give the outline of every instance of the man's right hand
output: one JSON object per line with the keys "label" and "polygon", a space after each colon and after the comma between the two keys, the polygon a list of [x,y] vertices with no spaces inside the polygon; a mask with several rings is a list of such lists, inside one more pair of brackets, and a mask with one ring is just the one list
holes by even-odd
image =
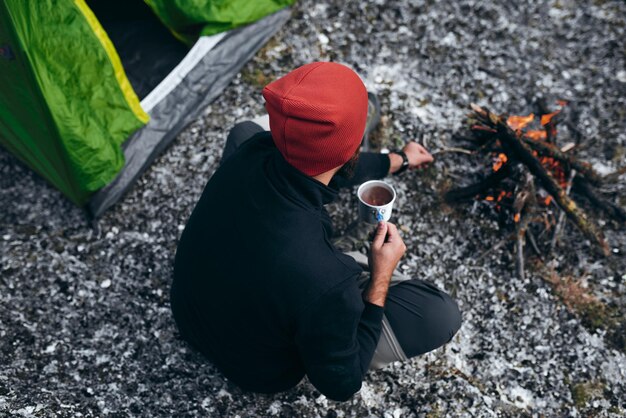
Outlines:
{"label": "man's right hand", "polygon": [[[414,141],[411,141],[404,146],[402,150],[407,157],[409,164],[409,169],[415,169],[425,167],[434,160],[432,155],[421,145]],[[389,174],[393,174],[401,168],[403,161],[402,156],[390,151],[389,156],[390,163]]]}
{"label": "man's right hand", "polygon": [[406,250],[406,246],[401,238],[395,225],[387,222],[380,222],[377,227],[376,233],[371,245],[369,257],[369,265],[371,273],[371,280],[368,288],[365,293],[365,300],[373,304],[383,307],[384,305],[390,281],[394,270]]}

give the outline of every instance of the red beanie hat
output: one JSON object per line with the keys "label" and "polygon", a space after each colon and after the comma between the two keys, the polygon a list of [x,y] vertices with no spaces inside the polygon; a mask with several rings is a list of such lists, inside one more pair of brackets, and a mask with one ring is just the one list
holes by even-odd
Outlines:
{"label": "red beanie hat", "polygon": [[274,143],[288,162],[302,172],[310,176],[315,176],[346,163],[355,153],[361,142],[366,123],[368,103],[366,88],[357,74],[346,66],[330,62],[316,62],[300,67],[265,87],[263,92],[270,121],[270,127]]}

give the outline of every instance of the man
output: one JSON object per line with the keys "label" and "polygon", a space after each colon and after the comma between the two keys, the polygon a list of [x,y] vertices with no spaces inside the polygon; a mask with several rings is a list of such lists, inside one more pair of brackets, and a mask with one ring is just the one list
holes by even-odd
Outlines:
{"label": "man", "polygon": [[[249,122],[237,125],[229,135],[221,165],[209,181],[183,232],[177,251],[171,295],[172,310],[182,337],[207,357],[228,378],[246,390],[268,393],[286,390],[296,385],[306,374],[315,387],[332,400],[348,400],[359,388],[368,369],[427,352],[449,341],[460,327],[460,315],[456,304],[435,286],[419,280],[404,280],[389,288],[395,269],[406,248],[394,224],[380,222],[370,247],[369,262],[342,253],[331,244],[332,226],[324,206],[338,195],[333,183],[347,185],[401,170],[404,158],[400,153],[391,155],[364,153],[356,160],[366,124],[368,101],[365,87],[355,72],[340,64],[319,61],[299,68],[264,88],[271,133]],[[426,150],[414,142],[403,148],[411,168],[433,160]],[[363,267],[369,268],[368,280],[363,280]],[[352,182],[343,174],[354,171]]]}

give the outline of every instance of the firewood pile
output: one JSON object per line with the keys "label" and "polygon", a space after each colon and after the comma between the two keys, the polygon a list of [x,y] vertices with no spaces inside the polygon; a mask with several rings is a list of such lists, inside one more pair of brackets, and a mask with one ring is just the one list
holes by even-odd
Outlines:
{"label": "firewood pile", "polygon": [[[447,203],[454,204],[477,198],[492,202],[505,219],[512,219],[511,238],[515,240],[516,268],[518,276],[523,279],[526,241],[535,254],[541,258],[548,256],[557,244],[566,219],[570,220],[587,239],[605,256],[610,255],[610,248],[599,226],[580,205],[584,201],[616,222],[626,223],[626,211],[608,199],[600,189],[603,185],[616,180],[626,169],[622,168],[616,172],[603,177],[593,169],[592,165],[576,157],[575,152],[578,145],[572,141],[560,146],[557,140],[557,125],[561,121],[566,102],[558,101],[560,108],[553,112],[547,111],[537,118],[532,114],[525,116],[498,115],[486,108],[473,104],[467,120],[471,134],[463,139],[470,142],[473,154],[488,154],[493,161],[492,172],[477,183],[447,191],[444,197]],[[542,125],[540,129],[529,129],[533,123]]]}

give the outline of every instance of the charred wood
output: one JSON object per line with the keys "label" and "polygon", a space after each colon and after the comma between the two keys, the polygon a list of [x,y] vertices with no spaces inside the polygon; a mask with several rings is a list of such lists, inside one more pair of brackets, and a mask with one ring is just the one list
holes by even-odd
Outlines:
{"label": "charred wood", "polygon": [[526,169],[524,172],[524,183],[519,189],[516,195],[513,206],[516,213],[515,217],[516,221],[516,269],[519,280],[524,280],[525,276],[525,266],[524,251],[526,231],[531,220],[535,205],[535,190],[533,177]]}
{"label": "charred wood", "polygon": [[502,181],[511,175],[513,163],[511,162],[507,162],[497,171],[490,174],[479,182],[471,185],[450,190],[445,193],[444,197],[445,203],[452,204],[462,202],[471,199],[493,187],[497,186]]}
{"label": "charred wood", "polygon": [[539,115],[542,115],[551,113],[550,109],[548,107],[546,99],[544,97],[541,97],[537,98],[534,104],[535,104],[536,113]]}
{"label": "charred wood", "polygon": [[602,178],[592,167],[589,163],[581,161],[573,156],[561,151],[558,147],[550,143],[544,141],[531,139],[524,136],[524,142],[528,144],[534,150],[541,154],[555,159],[566,164],[594,184],[597,185],[601,184]]}
{"label": "charred wood", "polygon": [[531,245],[531,247],[537,256],[542,260],[543,260],[542,252],[540,250],[538,246],[537,241],[533,233],[529,227],[526,231],[526,236]]}
{"label": "charred wood", "polygon": [[574,192],[584,197],[593,205],[604,212],[612,218],[622,223],[626,222],[626,211],[619,206],[613,203],[596,193],[588,182],[583,179],[577,178],[574,181]]}
{"label": "charred wood", "polygon": [[[563,229],[565,221],[565,212],[560,212],[558,220],[551,240],[550,247],[551,252],[555,247],[562,229]],[[568,196],[570,192],[577,173],[576,170],[572,170],[569,177],[566,189],[566,193]]]}

